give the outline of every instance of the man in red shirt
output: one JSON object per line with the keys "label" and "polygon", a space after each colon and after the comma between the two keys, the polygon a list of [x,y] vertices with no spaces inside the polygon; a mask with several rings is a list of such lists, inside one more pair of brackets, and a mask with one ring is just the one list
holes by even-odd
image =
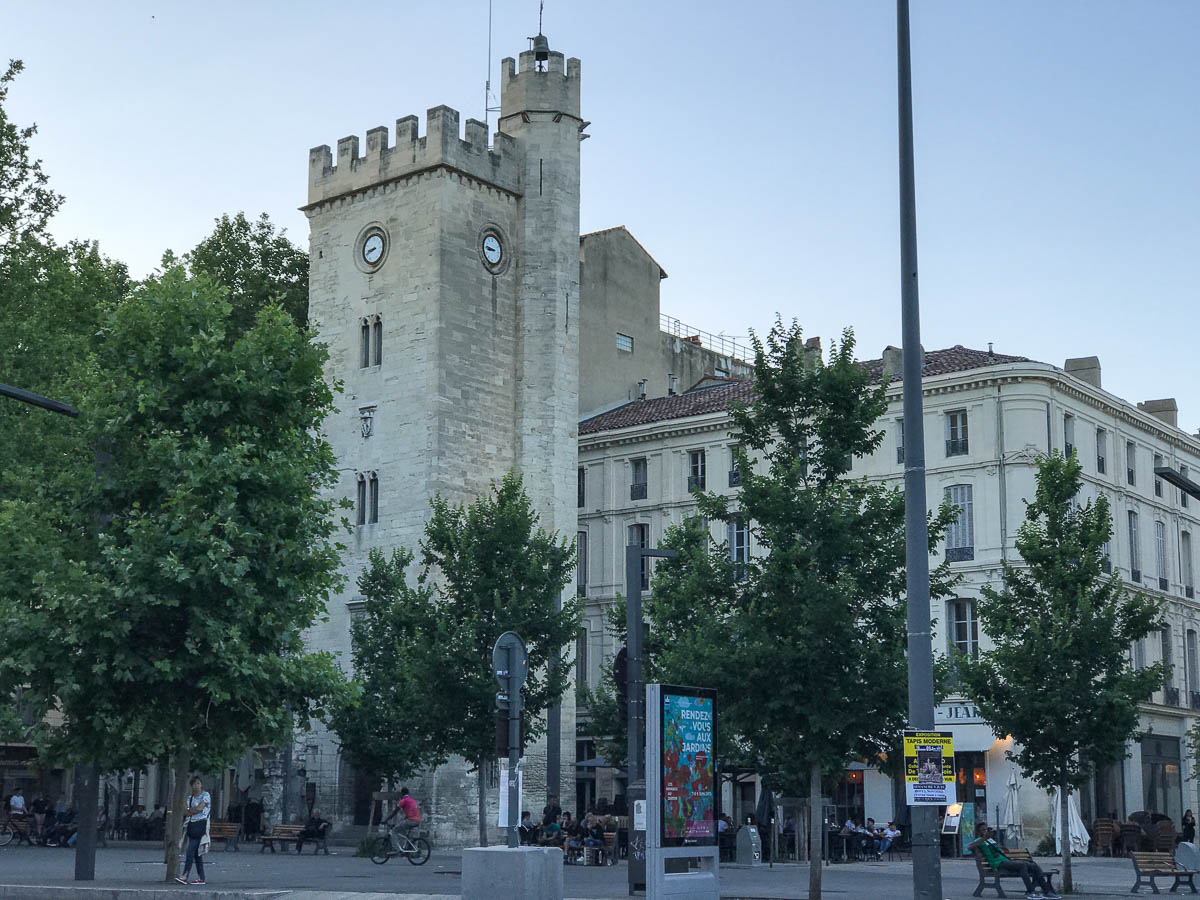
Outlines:
{"label": "man in red shirt", "polygon": [[[398,830],[402,832],[411,839],[413,830],[421,823],[421,814],[417,803],[409,794],[409,790],[405,787],[400,790],[401,796],[392,812],[383,820],[385,824],[395,817],[398,813],[403,812],[404,821],[396,826]],[[395,846],[396,840],[394,835],[392,839]]]}

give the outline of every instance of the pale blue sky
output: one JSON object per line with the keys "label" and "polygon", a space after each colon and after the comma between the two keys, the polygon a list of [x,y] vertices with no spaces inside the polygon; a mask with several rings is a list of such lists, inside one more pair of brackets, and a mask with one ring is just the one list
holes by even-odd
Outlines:
{"label": "pale blue sky", "polygon": [[[1097,354],[1103,364],[1105,387],[1131,401],[1176,395],[1187,430],[1200,427],[1200,383],[1196,367],[1200,272],[1200,4],[1191,0],[982,2],[912,0],[918,220],[924,344],[931,348],[961,343],[1061,364],[1065,357]],[[554,48],[582,58],[584,117],[594,122],[583,148],[582,231],[625,223],[671,274],[663,284],[663,310],[703,329],[735,335],[768,327],[776,310],[826,339],[853,324],[864,358],[899,340],[894,4],[890,2],[547,2],[545,30]],[[442,103],[481,117],[487,41],[487,0],[433,3],[161,2],[6,3],[0,10],[0,52],[28,64],[9,98],[13,116],[41,127],[34,146],[68,202],[54,226],[59,237],[91,237],[143,275],[166,249],[188,250],[223,212],[267,212],[304,246],[307,149],[415,113]],[[498,59],[519,52],[536,29],[537,0],[495,0],[493,81],[498,84]]]}

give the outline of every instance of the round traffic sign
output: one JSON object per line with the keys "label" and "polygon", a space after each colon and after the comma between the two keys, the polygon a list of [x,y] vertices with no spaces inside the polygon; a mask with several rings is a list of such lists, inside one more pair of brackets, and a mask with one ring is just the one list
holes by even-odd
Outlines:
{"label": "round traffic sign", "polygon": [[493,671],[498,682],[502,688],[509,689],[509,668],[511,659],[512,675],[516,678],[512,688],[518,690],[523,686],[528,674],[528,653],[523,639],[514,632],[509,631],[502,634],[495,643],[492,656]]}

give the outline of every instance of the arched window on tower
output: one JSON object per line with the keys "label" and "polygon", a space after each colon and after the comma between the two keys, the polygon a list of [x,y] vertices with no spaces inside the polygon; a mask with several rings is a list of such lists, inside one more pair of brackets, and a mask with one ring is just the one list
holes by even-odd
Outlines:
{"label": "arched window on tower", "polygon": [[376,472],[371,472],[369,478],[368,501],[368,514],[367,519],[368,523],[373,524],[378,522],[379,492],[379,480]]}
{"label": "arched window on tower", "polygon": [[381,364],[382,350],[382,324],[380,316],[375,316],[372,325],[372,343],[373,365],[377,366]]}
{"label": "arched window on tower", "polygon": [[367,502],[367,483],[365,477],[360,472],[357,476],[356,517],[356,525],[360,526],[366,524]]}
{"label": "arched window on tower", "polygon": [[361,333],[360,350],[360,367],[364,368],[369,367],[370,363],[371,340],[370,327],[369,321],[365,318],[360,320]]}

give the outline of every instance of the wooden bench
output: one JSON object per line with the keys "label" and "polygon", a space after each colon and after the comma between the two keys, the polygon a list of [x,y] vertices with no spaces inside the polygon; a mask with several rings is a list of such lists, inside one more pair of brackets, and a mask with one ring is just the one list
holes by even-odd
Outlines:
{"label": "wooden bench", "polygon": [[1154,880],[1159,877],[1171,877],[1175,880],[1169,891],[1175,893],[1183,883],[1190,887],[1192,893],[1198,893],[1193,879],[1197,872],[1180,867],[1170,853],[1133,851],[1129,853],[1135,871],[1136,881],[1130,892],[1136,894],[1146,882],[1155,894],[1161,893]]}
{"label": "wooden bench", "polygon": [[[1000,881],[1005,878],[1020,879],[1020,875],[1016,873],[1004,873],[991,869],[984,858],[980,849],[975,849],[973,853],[980,880],[973,893],[974,897],[980,897],[985,888],[994,888],[1000,898],[1007,897]],[[1002,852],[1011,862],[1034,862],[1030,853],[1025,850],[1004,848]],[[1053,877],[1059,874],[1059,869],[1041,869],[1052,889]]]}
{"label": "wooden bench", "polygon": [[211,821],[209,825],[209,838],[214,841],[220,839],[225,841],[225,851],[240,852],[239,842],[240,838],[240,823]]}
{"label": "wooden bench", "polygon": [[286,851],[288,845],[296,842],[304,826],[296,825],[276,824],[269,834],[264,834],[261,840],[260,854],[264,852],[269,848],[273,854],[277,851],[274,844],[278,843]]}

